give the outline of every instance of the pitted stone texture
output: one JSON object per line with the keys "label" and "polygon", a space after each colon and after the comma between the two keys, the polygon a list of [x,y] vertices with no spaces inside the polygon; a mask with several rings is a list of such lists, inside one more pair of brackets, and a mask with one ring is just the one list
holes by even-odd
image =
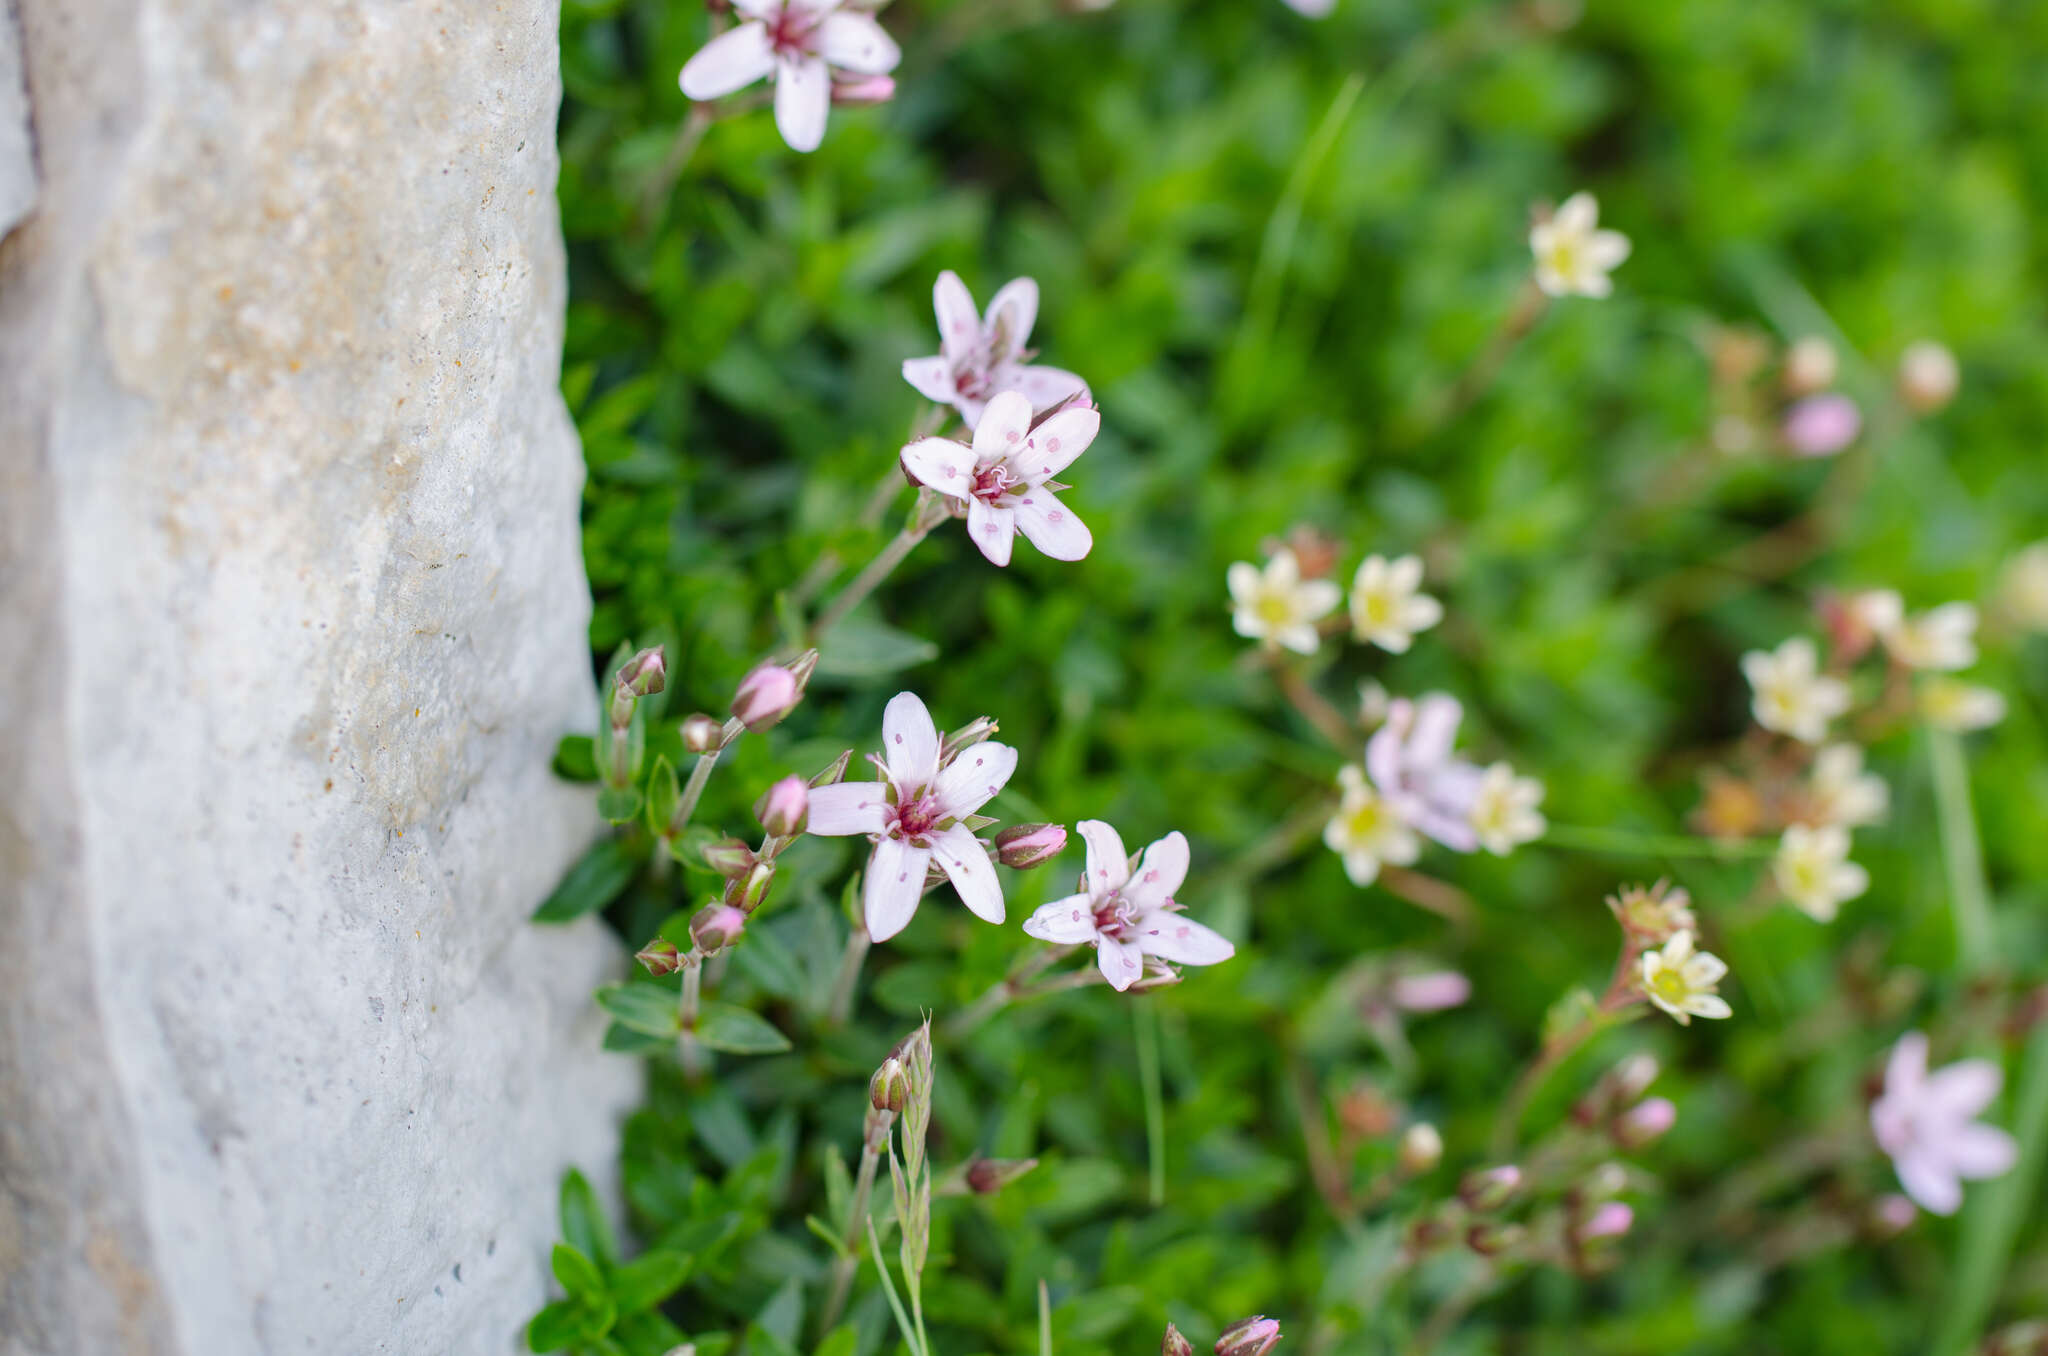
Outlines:
{"label": "pitted stone texture", "polygon": [[509,1353],[545,1292],[555,1179],[570,1161],[602,1171],[637,1083],[633,1064],[601,1053],[588,991],[621,963],[599,926],[538,930],[524,919],[597,828],[588,796],[547,773],[558,734],[593,723],[577,525],[580,456],[557,390],[565,277],[553,199],[558,73],[554,0],[15,0],[42,181],[35,209],[0,249],[0,811],[0,1353]]}

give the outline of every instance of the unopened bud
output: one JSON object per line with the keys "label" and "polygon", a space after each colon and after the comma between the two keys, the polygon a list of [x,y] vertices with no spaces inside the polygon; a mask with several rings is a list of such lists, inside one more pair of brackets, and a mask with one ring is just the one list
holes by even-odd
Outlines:
{"label": "unopened bud", "polygon": [[1428,1214],[1416,1218],[1411,1224],[1408,1231],[1408,1244],[1411,1250],[1417,1253],[1424,1253],[1447,1244],[1456,1234],[1451,1223],[1438,1214]]}
{"label": "unopened bud", "polygon": [[1526,1230],[1519,1224],[1495,1222],[1479,1222],[1470,1226],[1465,1235],[1466,1244],[1474,1252],[1484,1256],[1497,1256],[1518,1246],[1526,1236]]}
{"label": "unopened bud", "polygon": [[808,806],[808,786],[804,779],[796,775],[790,775],[774,783],[755,805],[756,817],[769,834],[779,837],[791,837],[802,832],[807,820]]}
{"label": "unopened bud", "polygon": [[663,692],[665,685],[665,655],[662,647],[657,646],[641,650],[629,660],[618,672],[616,680],[619,686],[638,698]]}
{"label": "unopened bud", "polygon": [[1398,1150],[1398,1162],[1403,1173],[1409,1176],[1417,1176],[1431,1171],[1441,1162],[1444,1146],[1439,1132],[1431,1123],[1417,1121],[1404,1132]]}
{"label": "unopened bud", "polygon": [[1941,344],[1930,341],[1920,341],[1908,346],[1901,356],[1898,372],[1898,388],[1901,399],[1916,414],[1931,414],[1946,406],[1958,391],[1960,376],[1959,367],[1953,354]]}
{"label": "unopened bud", "polygon": [[1011,1160],[976,1158],[967,1165],[964,1178],[970,1189],[979,1195],[993,1195],[1037,1166],[1037,1159]]}
{"label": "unopened bud", "polygon": [[1607,1162],[1594,1167],[1580,1182],[1574,1191],[1578,1199],[1587,1202],[1606,1200],[1618,1195],[1627,1187],[1627,1173],[1620,1163]]}
{"label": "unopened bud", "polygon": [[1634,1213],[1631,1207],[1620,1201],[1607,1201],[1595,1208],[1576,1229],[1575,1238],[1582,1245],[1605,1239],[1619,1238],[1629,1232],[1633,1225]]}
{"label": "unopened bud", "polygon": [[682,721],[679,732],[682,744],[687,751],[700,754],[711,753],[721,748],[723,743],[723,725],[712,716],[700,712],[689,715]]}
{"label": "unopened bud", "polygon": [[1862,420],[1859,408],[1852,399],[1839,393],[1824,393],[1806,397],[1794,403],[1784,415],[1780,429],[1780,437],[1786,448],[1796,456],[1812,458],[1835,455],[1851,444],[1861,430]]}
{"label": "unopened bud", "polygon": [[725,903],[741,910],[746,914],[752,914],[765,902],[777,870],[772,862],[759,861],[743,876],[730,880],[724,898]]}
{"label": "unopened bud", "polygon": [[991,738],[999,729],[998,723],[990,717],[981,716],[945,736],[942,742],[939,761],[941,767],[948,765],[961,752],[967,748]]}
{"label": "unopened bud", "polygon": [[726,904],[714,903],[701,908],[690,922],[690,935],[697,947],[706,955],[715,954],[730,945],[739,937],[746,923],[746,915],[738,909]]}
{"label": "unopened bud", "polygon": [[839,783],[844,778],[852,757],[852,749],[844,752],[829,765],[809,781],[808,786],[812,789]]}
{"label": "unopened bud", "polygon": [[1265,1356],[1280,1340],[1281,1335],[1279,1321],[1261,1316],[1254,1316],[1237,1321],[1226,1329],[1216,1342],[1214,1349],[1218,1356]]}
{"label": "unopened bud", "polygon": [[1838,372],[1838,359],[1834,348],[1828,341],[1818,336],[1806,336],[1794,343],[1787,352],[1783,363],[1782,384],[1787,395],[1796,398],[1816,394],[1833,385]]}
{"label": "unopened bud", "polygon": [[1472,984],[1463,974],[1453,971],[1436,971],[1398,977],[1393,983],[1391,992],[1394,1004],[1404,1010],[1417,1013],[1435,1012],[1460,1006],[1470,998]]}
{"label": "unopened bud", "polygon": [[1615,1140],[1622,1148],[1633,1151],[1645,1147],[1668,1132],[1676,1122],[1676,1106],[1667,1098],[1657,1097],[1644,1100],[1625,1112],[1616,1120],[1613,1130]]}
{"label": "unopened bud", "polygon": [[635,958],[653,975],[658,977],[670,974],[680,967],[682,962],[679,948],[673,943],[657,937],[637,953]]}
{"label": "unopened bud", "polygon": [[1522,1173],[1516,1165],[1501,1165],[1467,1173],[1459,1185],[1459,1196],[1469,1208],[1475,1211],[1488,1212],[1500,1209],[1512,1199],[1522,1184]]}
{"label": "unopened bud", "polygon": [[738,685],[731,708],[733,714],[749,731],[760,732],[780,722],[797,704],[802,693],[798,679],[789,669],[771,662],[764,662],[749,672]]}
{"label": "unopened bud", "polygon": [[752,849],[736,838],[726,838],[708,844],[701,849],[701,855],[710,868],[729,880],[746,875],[756,865],[756,857]]}
{"label": "unopened bud", "polygon": [[900,1057],[891,1055],[877,1070],[871,1079],[869,1094],[870,1104],[875,1110],[901,1114],[908,1094],[908,1073]]}
{"label": "unopened bud", "polygon": [[1033,823],[1013,826],[997,833],[994,839],[1000,864],[1015,870],[1026,870],[1045,864],[1064,852],[1068,836],[1065,826],[1058,824]]}
{"label": "unopened bud", "polygon": [[1193,1350],[1192,1343],[1169,1321],[1163,1334],[1160,1349],[1160,1356],[1192,1356]]}
{"label": "unopened bud", "polygon": [[1659,1063],[1654,1056],[1645,1052],[1639,1052],[1625,1058],[1614,1067],[1609,1076],[1614,1098],[1618,1104],[1626,1105],[1634,1102],[1642,1096],[1654,1082],[1660,1071]]}
{"label": "unopened bud", "polygon": [[831,89],[832,102],[844,106],[864,106],[882,103],[892,99],[896,91],[896,82],[888,75],[875,75],[852,80],[835,82]]}
{"label": "unopened bud", "polygon": [[1878,1241],[1887,1240],[1902,1233],[1915,1222],[1918,1212],[1912,1201],[1896,1193],[1888,1193],[1877,1198],[1870,1206],[1868,1217],[1868,1229]]}

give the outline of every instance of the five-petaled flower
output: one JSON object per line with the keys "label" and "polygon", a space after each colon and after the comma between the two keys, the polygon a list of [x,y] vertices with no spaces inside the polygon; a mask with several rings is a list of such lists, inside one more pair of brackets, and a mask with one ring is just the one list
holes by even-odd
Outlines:
{"label": "five-petaled flower", "polygon": [[1646,950],[1641,957],[1641,987],[1648,1000],[1684,1025],[1694,1016],[1720,1020],[1733,1014],[1729,1004],[1716,993],[1717,982],[1728,972],[1725,963],[1710,953],[1695,951],[1692,931],[1682,929],[1659,950]]}
{"label": "five-petaled flower", "polygon": [[2007,709],[2005,697],[1994,689],[1943,675],[1926,679],[1918,689],[1918,705],[1923,716],[1936,728],[1961,733],[1989,728],[2003,720]]}
{"label": "five-petaled flower", "polygon": [[1897,661],[1912,668],[1937,671],[1954,671],[1966,668],[1976,662],[1977,653],[1974,637],[1978,621],[1977,609],[1968,602],[1951,602],[1921,613],[1903,617],[1882,634],[1887,648]]}
{"label": "five-petaled flower", "polygon": [[1912,1030],[1901,1037],[1888,1059],[1883,1091],[1870,1108],[1871,1129],[1880,1146],[1891,1157],[1903,1189],[1925,1209],[1941,1215],[1953,1214],[1962,1201],[1961,1181],[1995,1178],[2010,1170],[2017,1158],[2017,1144],[2007,1132],[1974,1120],[1997,1097],[2003,1081],[2000,1066],[1986,1059],[1963,1059],[1932,1073],[1927,1070],[1928,1040],[1922,1032]]}
{"label": "five-petaled flower", "polygon": [[1536,779],[1518,776],[1507,762],[1497,762],[1485,769],[1473,794],[1467,817],[1482,847],[1494,855],[1505,856],[1517,846],[1541,838],[1548,825],[1538,808],[1544,796],[1544,786]]}
{"label": "five-petaled flower", "polygon": [[1451,756],[1462,714],[1460,702],[1444,693],[1432,693],[1415,702],[1403,697],[1392,701],[1386,721],[1366,744],[1366,768],[1380,793],[1404,822],[1453,850],[1469,853],[1479,846],[1479,835],[1472,822],[1472,813],[1484,774],[1474,764]]}
{"label": "five-petaled flower", "polygon": [[1754,691],[1752,712],[1761,726],[1807,743],[1819,743],[1825,736],[1829,722],[1846,711],[1850,704],[1850,690],[1842,680],[1819,672],[1817,651],[1811,639],[1795,636],[1783,642],[1775,652],[1753,651],[1742,655],[1741,666]]}
{"label": "five-petaled flower", "polygon": [[774,78],[774,119],[788,146],[800,152],[813,151],[821,143],[833,94],[834,71],[858,78],[877,76],[895,69],[901,50],[868,12],[846,7],[838,0],[731,0],[744,22],[711,40],[683,66],[680,76],[681,91],[692,100],[711,100],[731,94],[764,78]]}
{"label": "five-petaled flower", "polygon": [[1836,825],[1848,828],[1864,826],[1882,819],[1888,808],[1888,786],[1881,777],[1864,770],[1864,751],[1856,744],[1840,743],[1823,747],[1815,757],[1806,793],[1805,818],[1817,825]]}
{"label": "five-petaled flower", "polygon": [[1335,582],[1325,579],[1303,579],[1297,557],[1291,549],[1277,550],[1263,569],[1248,562],[1232,563],[1225,578],[1232,599],[1234,629],[1240,636],[1260,640],[1268,649],[1282,647],[1304,654],[1313,654],[1321,642],[1316,623],[1336,607],[1342,594]]}
{"label": "five-petaled flower", "polygon": [[1324,843],[1341,856],[1345,871],[1354,884],[1362,886],[1374,883],[1383,864],[1404,866],[1414,862],[1420,853],[1420,842],[1413,830],[1356,765],[1346,765],[1339,771],[1340,799],[1337,810],[1325,827]]}
{"label": "five-petaled flower", "polygon": [[1389,561],[1379,554],[1366,557],[1355,573],[1348,601],[1355,637],[1393,653],[1404,653],[1410,648],[1414,635],[1439,623],[1444,613],[1439,600],[1419,592],[1425,566],[1419,557],[1411,554]]}
{"label": "five-petaled flower", "polygon": [[1628,257],[1632,246],[1626,236],[1616,231],[1597,229],[1598,205],[1592,194],[1582,191],[1567,198],[1549,219],[1536,223],[1531,229],[1530,245],[1535,258],[1535,278],[1539,287],[1551,297],[1575,294],[1598,298],[1609,296],[1613,286],[1608,274]]}
{"label": "five-petaled flower", "polygon": [[915,480],[946,496],[966,514],[970,539],[989,561],[1001,567],[1009,564],[1015,535],[1020,531],[1046,556],[1067,562],[1084,558],[1092,547],[1091,532],[1053,492],[1058,482],[1050,480],[1089,447],[1100,428],[1100,412],[1086,405],[1061,408],[1033,426],[1031,401],[1019,391],[1005,391],[993,397],[974,431],[972,446],[945,438],[925,438],[902,449],[901,464]]}
{"label": "five-petaled flower", "polygon": [[863,890],[864,923],[872,940],[883,941],[901,931],[915,913],[924,890],[928,867],[935,859],[970,910],[990,923],[1002,923],[1006,911],[996,871],[981,843],[963,822],[1001,790],[1016,769],[1017,753],[1006,745],[989,741],[970,744],[942,765],[940,738],[924,702],[906,691],[890,700],[883,721],[885,754],[875,760],[881,780],[839,783],[810,790],[808,833],[821,836],[867,835],[874,842]]}
{"label": "five-petaled flower", "polygon": [[1838,825],[1811,826],[1794,824],[1786,828],[1772,866],[1774,880],[1781,891],[1799,909],[1821,923],[1834,920],[1841,904],[1862,894],[1869,886],[1868,871],[1846,858],[1851,845],[1848,831]]}
{"label": "five-petaled flower", "polygon": [[1176,831],[1150,845],[1134,868],[1114,827],[1091,819],[1076,826],[1086,845],[1086,872],[1083,891],[1040,907],[1023,925],[1027,935],[1062,946],[1093,942],[1101,975],[1120,992],[1143,976],[1146,956],[1175,964],[1212,965],[1232,958],[1235,945],[1216,932],[1183,916],[1173,893],[1183,884],[1190,860],[1186,837]]}
{"label": "five-petaled flower", "polygon": [[1044,411],[1074,397],[1089,398],[1086,383],[1070,371],[1029,363],[1036,354],[1026,346],[1038,312],[1039,294],[1036,282],[1029,277],[1014,279],[997,292],[984,316],[977,314],[971,294],[957,274],[949,270],[939,275],[934,288],[934,306],[940,332],[941,354],[903,362],[904,378],[929,400],[956,408],[971,429],[978,426],[992,397],[1006,391],[1022,391],[1035,411]]}

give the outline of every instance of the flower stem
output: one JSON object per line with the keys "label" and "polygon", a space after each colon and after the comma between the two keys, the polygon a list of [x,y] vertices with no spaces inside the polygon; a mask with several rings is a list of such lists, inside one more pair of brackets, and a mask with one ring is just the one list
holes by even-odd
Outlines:
{"label": "flower stem", "polygon": [[1504,1159],[1516,1145],[1522,1119],[1534,1098],[1557,1068],[1594,1036],[1614,1025],[1617,1017],[1638,1000],[1631,982],[1632,967],[1640,949],[1633,945],[1624,945],[1607,992],[1593,1011],[1556,1037],[1547,1040],[1536,1058],[1524,1069],[1496,1116],[1490,1154],[1497,1159]]}
{"label": "flower stem", "polygon": [[694,946],[681,967],[681,987],[678,1005],[680,1028],[678,1043],[679,1058],[686,1077],[694,1081],[706,1070],[703,1050],[693,1035],[700,1014],[700,997],[703,957]]}
{"label": "flower stem", "polygon": [[866,1225],[872,1255],[890,1307],[893,1312],[905,1344],[915,1356],[926,1356],[925,1350],[917,1340],[918,1335],[903,1308],[881,1252],[878,1236],[871,1221]]}
{"label": "flower stem", "polygon": [[1551,823],[1538,841],[1542,844],[1563,849],[1648,858],[1667,857],[1729,859],[1770,857],[1776,849],[1773,844],[1761,841],[1723,840],[1680,834],[1645,833],[1603,826],[1576,826]]}
{"label": "flower stem", "polygon": [[1360,746],[1360,737],[1349,721],[1319,692],[1294,665],[1276,655],[1273,666],[1282,692],[1297,711],[1342,753],[1351,754]]}
{"label": "flower stem", "polygon": [[864,926],[855,923],[849,934],[826,1007],[825,1020],[830,1027],[843,1026],[850,1018],[854,992],[865,958],[871,946],[871,940]]}
{"label": "flower stem", "polygon": [[1152,1003],[1140,1002],[1131,1004],[1135,1033],[1140,1079],[1146,1117],[1149,1175],[1149,1201],[1155,1209],[1165,1203],[1165,1119],[1159,1045],[1159,1016]]}
{"label": "flower stem", "polygon": [[870,1111],[867,1120],[853,1198],[841,1233],[842,1247],[834,1262],[831,1287],[826,1304],[820,1315],[819,1336],[829,1333],[843,1311],[858,1264],[858,1242],[862,1225],[867,1225],[872,1236],[872,1226],[868,1219],[869,1204],[882,1145],[886,1143],[889,1127],[895,1117],[888,1111]]}
{"label": "flower stem", "polygon": [[1959,738],[1951,731],[1929,730],[1928,737],[1940,838],[1955,931],[1958,962],[1966,973],[1980,972],[1992,957],[1993,939],[1992,917],[1965,759]]}
{"label": "flower stem", "polygon": [[910,553],[939,520],[930,515],[928,502],[922,495],[907,524],[826,606],[807,631],[806,644],[815,645],[855,607],[867,598]]}
{"label": "flower stem", "polygon": [[946,1041],[956,1041],[970,1034],[991,1016],[1025,994],[1025,986],[1051,966],[1074,950],[1073,946],[1051,947],[1035,955],[1008,977],[994,985],[968,1007],[959,1011],[940,1028],[939,1036]]}

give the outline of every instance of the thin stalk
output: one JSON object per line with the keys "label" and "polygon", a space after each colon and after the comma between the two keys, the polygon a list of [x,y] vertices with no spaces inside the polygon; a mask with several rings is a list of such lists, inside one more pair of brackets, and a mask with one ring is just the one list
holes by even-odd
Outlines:
{"label": "thin stalk", "polygon": [[681,1029],[678,1038],[679,1059],[686,1077],[694,1081],[705,1072],[707,1062],[702,1048],[693,1035],[699,1017],[702,968],[702,956],[694,947],[683,963],[678,1009]]}
{"label": "thin stalk", "polygon": [[922,1313],[921,1298],[921,1274],[917,1271],[905,1268],[905,1283],[910,1295],[911,1309],[917,1336],[917,1348],[925,1356],[929,1356],[930,1348]]}
{"label": "thin stalk", "polygon": [[851,929],[832,987],[825,1012],[825,1021],[831,1027],[843,1026],[850,1018],[854,992],[865,958],[871,947],[871,940],[864,926],[856,924]]}
{"label": "thin stalk", "polygon": [[710,776],[724,750],[744,732],[744,726],[736,717],[728,719],[721,732],[719,747],[712,751],[699,755],[671,816],[664,835],[665,842],[674,840],[688,827]]}
{"label": "thin stalk", "polygon": [[877,1171],[881,1143],[885,1142],[892,1116],[886,1112],[870,1112],[870,1127],[863,1138],[862,1152],[848,1216],[841,1233],[842,1247],[834,1262],[831,1287],[819,1324],[819,1335],[828,1333],[843,1312],[858,1265],[858,1240],[861,1227],[865,1222],[872,1233],[872,1225],[869,1219],[869,1203]]}
{"label": "thin stalk", "polygon": [[1722,860],[1769,857],[1776,851],[1774,843],[1743,840],[1723,840],[1680,834],[1645,833],[1602,826],[1581,826],[1550,823],[1538,843],[1563,849],[1648,858],[1708,858]]}
{"label": "thin stalk", "polygon": [[1361,737],[1351,724],[1292,664],[1276,655],[1273,667],[1283,693],[1296,710],[1342,753],[1351,754],[1360,747]]}
{"label": "thin stalk", "polygon": [[889,1273],[880,1248],[878,1236],[870,1219],[866,1226],[872,1255],[890,1307],[896,1319],[901,1334],[906,1344],[916,1356],[928,1356],[918,1339],[918,1334],[905,1312]]}
{"label": "thin stalk", "polygon": [[1075,949],[1071,946],[1049,948],[1033,956],[1009,976],[995,984],[971,1005],[959,1011],[940,1028],[939,1035],[946,1041],[954,1041],[969,1035],[990,1017],[1018,998],[1028,983]]}
{"label": "thin stalk", "polygon": [[1557,1068],[1594,1036],[1612,1027],[1638,1000],[1630,981],[1639,947],[1626,943],[1618,959],[1610,986],[1592,1013],[1558,1036],[1546,1042],[1536,1058],[1525,1068],[1497,1114],[1490,1153],[1497,1160],[1505,1159],[1516,1143],[1521,1121],[1531,1102]]}
{"label": "thin stalk", "polygon": [[1132,1003],[1132,1008],[1141,1086],[1144,1103],[1147,1129],[1150,1203],[1156,1208],[1164,1204],[1166,1183],[1165,1162],[1165,1119],[1159,1041],[1159,1018],[1151,1003]]}
{"label": "thin stalk", "polygon": [[1991,910],[1965,760],[1959,737],[1949,731],[1929,730],[1928,737],[1940,838],[1954,925],[1958,960],[1968,974],[1982,971],[1993,956],[1993,930]]}
{"label": "thin stalk", "polygon": [[1048,1285],[1042,1276],[1038,1283],[1039,1356],[1052,1356],[1051,1312]]}
{"label": "thin stalk", "polygon": [[808,630],[806,644],[815,645],[855,607],[867,598],[910,553],[937,523],[927,520],[924,513],[914,511],[910,521],[829,604]]}

